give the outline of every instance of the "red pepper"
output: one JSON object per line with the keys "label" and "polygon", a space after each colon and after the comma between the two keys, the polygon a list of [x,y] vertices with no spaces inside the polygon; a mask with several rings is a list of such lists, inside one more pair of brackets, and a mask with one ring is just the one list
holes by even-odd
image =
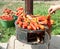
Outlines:
{"label": "red pepper", "polygon": [[30,25],[34,31],[35,30],[38,29],[32,24],[34,23],[30,23]]}

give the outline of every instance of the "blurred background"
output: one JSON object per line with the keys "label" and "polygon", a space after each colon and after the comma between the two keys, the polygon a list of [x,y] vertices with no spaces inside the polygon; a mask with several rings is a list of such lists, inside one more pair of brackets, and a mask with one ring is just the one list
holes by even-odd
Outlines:
{"label": "blurred background", "polygon": [[[33,8],[34,13],[33,11],[34,15],[47,15],[48,13],[48,9],[51,5],[55,5],[60,4],[60,0],[34,0],[34,5],[33,3],[34,7],[33,5],[34,10]],[[24,0],[0,0],[0,17],[3,13],[2,14],[3,10],[3,9],[8,8],[14,11],[16,11],[16,8],[19,7],[23,7],[25,10],[25,4]],[[15,35],[16,34],[15,31],[15,27],[6,28],[2,27],[1,22],[0,24],[0,42],[7,42],[11,36],[11,35]],[[52,33],[50,34],[55,35],[60,35],[60,10],[57,10],[56,13],[51,15],[51,19],[53,19],[55,23],[54,24],[52,27]]]}

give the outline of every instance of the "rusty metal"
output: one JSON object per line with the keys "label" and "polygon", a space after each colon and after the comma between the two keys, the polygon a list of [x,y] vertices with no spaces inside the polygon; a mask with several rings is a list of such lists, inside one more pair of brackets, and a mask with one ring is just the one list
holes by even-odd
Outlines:
{"label": "rusty metal", "polygon": [[25,0],[25,12],[28,14],[33,14],[33,0]]}

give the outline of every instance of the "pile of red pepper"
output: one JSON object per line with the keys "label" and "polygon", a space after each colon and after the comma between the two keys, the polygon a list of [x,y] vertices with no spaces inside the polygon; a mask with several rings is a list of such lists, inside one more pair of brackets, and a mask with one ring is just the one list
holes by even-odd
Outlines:
{"label": "pile of red pepper", "polygon": [[0,19],[8,21],[14,20],[12,19],[14,18],[10,15],[2,15],[4,16],[0,16]]}
{"label": "pile of red pepper", "polygon": [[24,11],[23,7],[18,7],[17,9],[16,16],[20,16]]}
{"label": "pile of red pepper", "polygon": [[23,8],[21,7],[20,6],[17,10],[16,16],[17,14],[18,18],[16,22],[17,26],[18,24],[19,29],[20,27],[25,29],[32,30],[41,30],[39,29],[44,30],[46,25],[50,28],[54,22],[53,20],[50,20],[50,15],[46,16],[34,15],[36,16],[32,15],[28,15],[25,13]]}
{"label": "pile of red pepper", "polygon": [[4,15],[0,16],[0,19],[4,20],[9,21],[13,20],[13,15],[12,17],[13,11],[7,8],[3,10],[3,14]]}

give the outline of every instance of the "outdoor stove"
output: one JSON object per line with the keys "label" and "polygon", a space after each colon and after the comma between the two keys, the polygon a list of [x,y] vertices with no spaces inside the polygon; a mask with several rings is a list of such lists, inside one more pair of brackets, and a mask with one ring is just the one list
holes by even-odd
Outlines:
{"label": "outdoor stove", "polygon": [[50,37],[48,33],[49,28],[46,26],[46,29],[44,31],[42,30],[31,31],[26,29],[20,28],[18,28],[17,24],[16,27],[16,36],[18,40],[22,42],[27,44],[34,45],[41,44],[48,43],[50,39]]}
{"label": "outdoor stove", "polygon": [[[45,30],[32,30],[32,31],[27,29],[19,28],[15,23],[16,29],[16,34],[17,40],[18,40],[23,43],[31,45],[31,47],[33,47],[44,44],[48,45],[47,46],[46,48],[49,49],[50,42],[51,34],[50,35],[51,31],[51,27],[49,28],[46,24],[45,26]],[[33,0],[25,0],[25,10],[26,14],[31,15],[33,15]],[[38,49],[40,48],[39,46]],[[49,20],[49,19],[48,18],[48,20]],[[34,46],[34,45],[35,45],[36,46]],[[34,48],[32,48],[32,49],[33,49]]]}

